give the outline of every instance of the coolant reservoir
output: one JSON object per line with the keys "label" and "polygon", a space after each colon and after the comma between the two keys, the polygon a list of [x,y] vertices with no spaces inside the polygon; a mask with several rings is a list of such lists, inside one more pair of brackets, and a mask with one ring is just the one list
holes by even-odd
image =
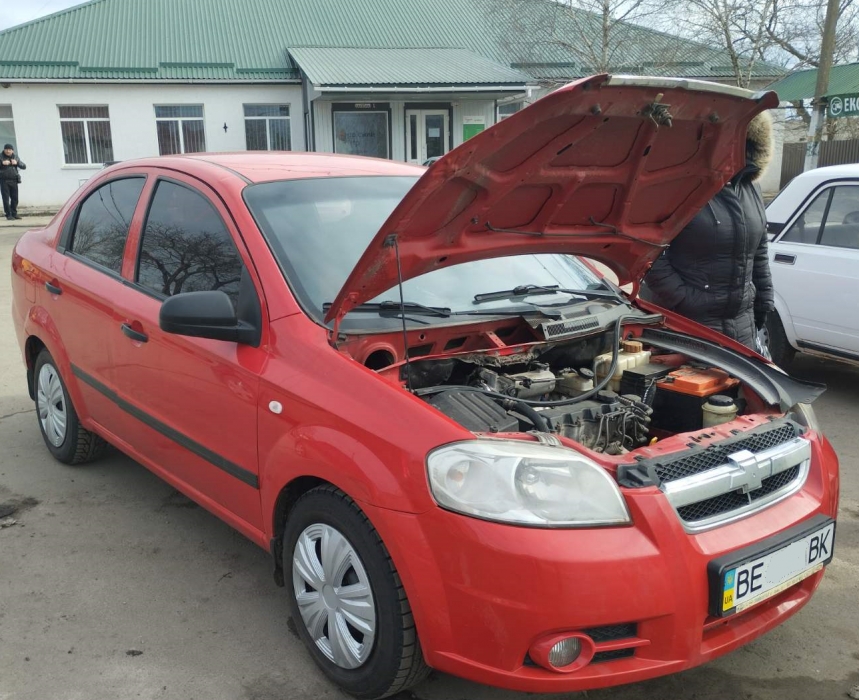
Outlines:
{"label": "coolant reservoir", "polygon": [[611,365],[613,354],[609,352],[598,356],[594,359],[595,373],[598,379],[605,377]]}
{"label": "coolant reservoir", "polygon": [[729,422],[735,419],[738,412],[738,408],[733,398],[722,395],[714,395],[709,398],[707,402],[703,404],[702,408],[703,418],[703,427],[706,428]]}
{"label": "coolant reservoir", "polygon": [[643,345],[640,341],[624,341],[622,344],[623,353],[627,355],[630,359],[626,369],[631,369],[650,362],[651,352],[644,350]]}
{"label": "coolant reservoir", "polygon": [[[633,369],[650,362],[651,352],[643,350],[643,344],[639,341],[622,341],[615,370],[611,377],[607,387],[615,392],[619,391],[622,377],[625,370]],[[612,353],[605,353],[595,358],[597,379],[602,380],[608,373],[612,360]]]}
{"label": "coolant reservoir", "polygon": [[562,372],[557,378],[557,387],[565,393],[576,395],[592,390],[594,388],[593,375],[589,370],[583,370],[580,373],[573,369],[569,369]]}

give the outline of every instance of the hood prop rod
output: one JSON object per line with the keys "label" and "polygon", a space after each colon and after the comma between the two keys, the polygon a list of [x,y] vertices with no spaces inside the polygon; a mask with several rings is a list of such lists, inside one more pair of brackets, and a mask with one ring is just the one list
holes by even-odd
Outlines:
{"label": "hood prop rod", "polygon": [[404,349],[404,364],[408,391],[413,394],[412,377],[409,355],[407,329],[403,287],[403,279],[397,234],[394,233],[387,236],[384,241],[383,247],[393,247],[397,266],[398,287],[400,300],[400,315],[402,322],[402,326]]}

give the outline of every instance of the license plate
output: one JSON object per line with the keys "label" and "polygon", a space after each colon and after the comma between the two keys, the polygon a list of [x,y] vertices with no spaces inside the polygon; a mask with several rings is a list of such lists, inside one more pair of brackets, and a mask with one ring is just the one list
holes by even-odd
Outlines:
{"label": "license plate", "polygon": [[834,547],[835,521],[823,516],[818,516],[775,537],[753,546],[711,562],[709,568],[711,592],[711,612],[719,616],[726,616],[740,612],[777,594],[819,571],[832,559]]}

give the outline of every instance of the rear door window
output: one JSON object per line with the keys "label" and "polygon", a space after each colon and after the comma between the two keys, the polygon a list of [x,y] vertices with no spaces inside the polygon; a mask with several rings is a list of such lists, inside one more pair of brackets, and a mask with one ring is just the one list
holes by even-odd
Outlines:
{"label": "rear door window", "polygon": [[216,209],[203,195],[189,187],[162,179],[157,185],[141,239],[136,280],[139,285],[159,296],[170,296],[184,292],[218,290],[228,294],[235,308],[237,306],[243,262],[228,230]]}
{"label": "rear door window", "polygon": [[811,203],[787,230],[781,240],[785,242],[823,245],[838,248],[859,249],[859,185],[840,185],[828,188],[819,193]]}
{"label": "rear door window", "polygon": [[840,248],[859,249],[859,186],[851,185],[843,185],[835,187],[819,241],[820,245]]}
{"label": "rear door window", "polygon": [[69,249],[72,253],[112,272],[120,274],[125,246],[133,216],[145,182],[145,176],[115,180],[103,185],[90,194],[80,207],[76,220]]}

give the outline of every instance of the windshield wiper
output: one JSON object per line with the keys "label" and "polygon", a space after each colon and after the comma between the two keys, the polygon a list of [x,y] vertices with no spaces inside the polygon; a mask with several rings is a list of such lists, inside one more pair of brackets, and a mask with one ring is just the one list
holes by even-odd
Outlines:
{"label": "windshield wiper", "polygon": [[618,300],[618,295],[612,291],[602,290],[586,290],[562,288],[557,285],[543,286],[544,285],[525,284],[511,289],[474,295],[473,302],[479,304],[488,301],[525,296],[563,293],[582,296],[588,299],[607,299]]}
{"label": "windshield wiper", "polygon": [[[409,302],[402,303],[395,301],[383,301],[378,303],[365,303],[351,309],[349,313],[356,312],[373,312],[377,313],[381,316],[392,315],[397,315],[402,312],[413,314],[433,316],[446,318],[452,315],[451,309],[447,307],[438,307],[428,306],[417,303]],[[331,307],[332,303],[328,302],[323,305],[323,311],[327,311]]]}

